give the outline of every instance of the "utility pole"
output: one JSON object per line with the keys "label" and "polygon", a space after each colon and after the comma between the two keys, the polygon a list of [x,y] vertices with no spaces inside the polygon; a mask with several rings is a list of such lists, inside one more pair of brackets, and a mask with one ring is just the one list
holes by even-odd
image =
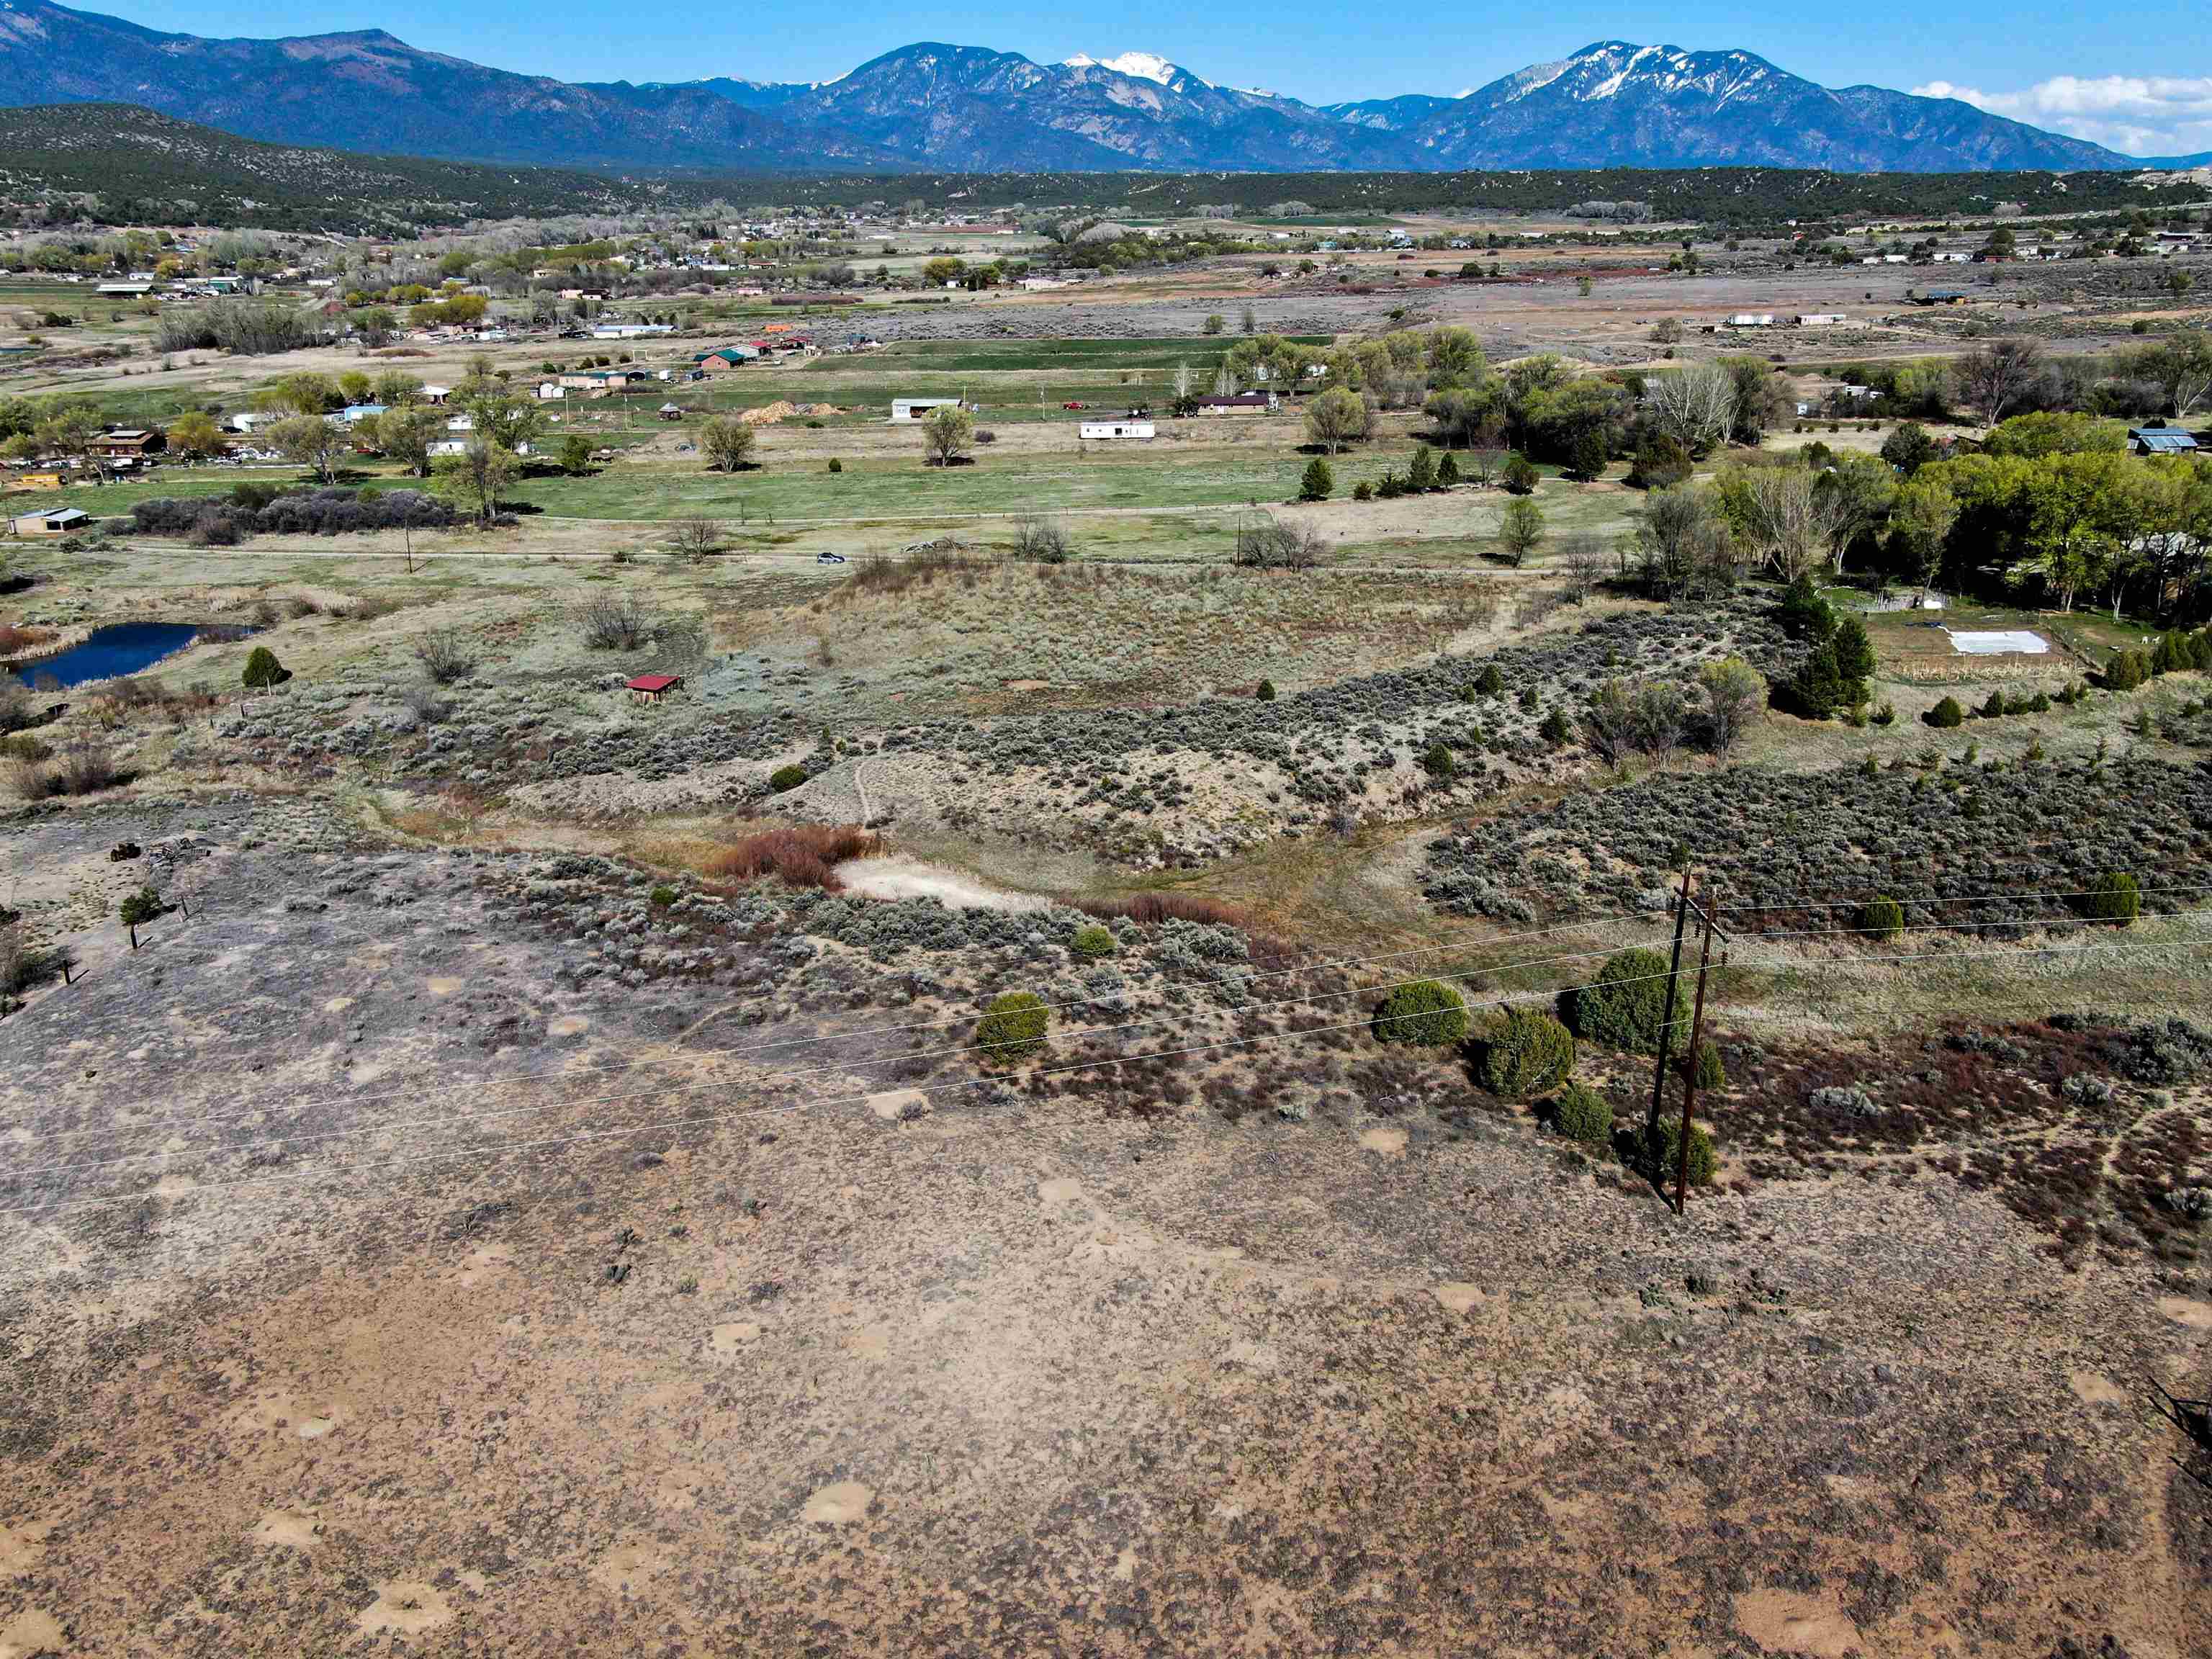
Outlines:
{"label": "utility pole", "polygon": [[1716,896],[1708,906],[1700,907],[1700,918],[1704,925],[1689,1049],[1682,1062],[1684,1089],[1674,1208],[1679,1216],[1685,1212],[1692,1108],[1697,1085],[1697,1064],[1702,1040],[1707,982],[1713,938],[1718,930],[1717,916],[1720,902]]}
{"label": "utility pole", "polygon": [[1677,989],[1683,951],[1685,928],[1691,903],[1692,876],[1686,860],[1677,902],[1672,958],[1668,977],[1665,1010],[1660,1033],[1651,1101],[1647,1118],[1646,1146],[1656,1149],[1657,1142],[1672,1033],[1677,1006]]}

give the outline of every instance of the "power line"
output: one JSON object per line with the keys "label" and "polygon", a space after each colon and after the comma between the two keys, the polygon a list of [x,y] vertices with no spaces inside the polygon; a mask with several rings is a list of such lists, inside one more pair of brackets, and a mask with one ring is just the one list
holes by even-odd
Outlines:
{"label": "power line", "polygon": [[[1361,957],[1340,958],[1243,975],[1245,983],[1411,957],[1449,953],[1524,939],[1578,932],[1608,922],[1650,921],[1650,913],[1601,913],[1547,927],[1487,936],[1462,943],[1455,941]],[[940,1028],[970,1018],[964,1012],[932,1020],[809,1036],[795,1036],[706,1052],[708,1058],[723,1059],[773,1048],[848,1041]],[[155,1128],[185,1128],[219,1124],[259,1114],[264,1108],[245,1108],[233,1113],[160,1120],[144,1123],[52,1132],[48,1139],[125,1134]],[[641,1059],[524,1074],[494,1085],[504,1089],[593,1075],[617,1075],[660,1062]],[[333,1104],[356,1105],[430,1097],[428,1091],[411,1094],[397,1090],[390,1094],[331,1096],[295,1103],[295,1110]],[[1958,903],[2090,896],[2091,889],[2071,892],[2050,891],[1974,896],[1939,902]],[[2008,919],[1988,923],[1912,923],[1899,931],[1968,932],[1980,927],[2033,927],[2034,922]],[[1747,939],[1811,937],[1824,934],[1865,936],[1864,928],[1837,928],[1742,934]],[[1855,908],[1856,900],[1808,902],[1783,906],[1745,906],[1753,909]],[[1045,1004],[1046,1008],[1056,1011],[1094,1006],[1104,998],[1085,997]],[[2212,891],[2212,885],[2144,888],[2142,892]],[[1474,971],[1501,974],[1527,964],[1504,963]],[[1217,981],[1170,981],[1172,988],[1204,988]],[[772,999],[760,996],[740,1006],[752,1006]],[[2064,918],[2050,918],[2047,925],[2064,925]]]}
{"label": "power line", "polygon": [[[786,1115],[813,1107],[866,1102],[880,1090],[822,1097],[783,1106],[663,1119],[538,1139],[386,1159],[349,1158],[324,1170],[196,1185],[188,1195],[294,1183],[358,1168],[403,1168],[472,1158],[488,1158],[562,1146],[587,1144],[663,1129],[672,1130],[769,1115]],[[1030,1078],[1058,1076],[1101,1066],[1253,1047],[1260,1043],[1364,1028],[1375,1023],[1372,1018],[1131,1054],[1108,1055],[1030,1072]],[[1829,968],[1887,967],[1901,961],[1968,959],[1978,956],[2081,957],[2135,951],[2203,949],[2212,941],[2172,942],[2160,941],[2086,947],[1937,953],[1932,957],[1870,958],[1820,964]],[[139,1201],[151,1194],[143,1191],[64,1203],[0,1207],[0,1216],[42,1215]],[[1590,982],[1488,999],[1487,1006],[1547,1000],[1602,983]],[[954,1083],[911,1086],[905,1092],[927,1096],[981,1087],[1001,1079],[980,1078]],[[1610,981],[1615,988],[1670,977],[1665,973]],[[720,1085],[702,1085],[670,1092],[672,1097],[687,1097]]]}

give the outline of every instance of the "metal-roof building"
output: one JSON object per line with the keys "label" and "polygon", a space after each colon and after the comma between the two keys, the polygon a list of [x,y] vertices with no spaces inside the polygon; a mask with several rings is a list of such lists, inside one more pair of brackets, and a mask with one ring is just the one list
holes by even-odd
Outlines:
{"label": "metal-roof building", "polygon": [[2128,434],[2130,449],[2136,453],[2142,455],[2172,454],[2194,454],[2200,447],[2195,434],[2182,428],[2130,428]]}

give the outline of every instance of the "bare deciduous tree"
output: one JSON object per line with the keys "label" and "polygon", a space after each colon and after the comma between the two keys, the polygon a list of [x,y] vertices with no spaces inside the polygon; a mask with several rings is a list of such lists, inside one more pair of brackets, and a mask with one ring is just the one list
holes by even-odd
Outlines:
{"label": "bare deciduous tree", "polygon": [[1761,557],[1786,582],[1808,574],[1831,556],[1837,519],[1843,507],[1832,495],[1816,489],[1814,474],[1790,465],[1761,469],[1749,475],[1750,498],[1754,534]]}
{"label": "bare deciduous tree", "polygon": [[1737,396],[1734,375],[1717,364],[1695,364],[1675,373],[1652,376],[1647,386],[1647,399],[1657,426],[1694,456],[1704,454],[1725,440],[1734,424]]}
{"label": "bare deciduous tree", "polygon": [[672,527],[670,543],[672,549],[691,563],[697,564],[722,550],[727,541],[727,527],[722,521],[705,517],[689,517],[676,520]]}
{"label": "bare deciduous tree", "polygon": [[1234,562],[1240,566],[1251,568],[1304,570],[1312,568],[1327,550],[1327,542],[1316,532],[1261,513],[1240,523],[1237,527]]}
{"label": "bare deciduous tree", "polygon": [[1588,532],[1577,533],[1566,540],[1560,562],[1569,600],[1578,605],[1588,599],[1602,578],[1605,556],[1604,544],[1597,535]]}
{"label": "bare deciduous tree", "polygon": [[1954,367],[1954,383],[1960,399],[1977,413],[1984,427],[1994,427],[2019,400],[2042,370],[2043,355],[2039,346],[2027,339],[2003,337],[1966,355]]}

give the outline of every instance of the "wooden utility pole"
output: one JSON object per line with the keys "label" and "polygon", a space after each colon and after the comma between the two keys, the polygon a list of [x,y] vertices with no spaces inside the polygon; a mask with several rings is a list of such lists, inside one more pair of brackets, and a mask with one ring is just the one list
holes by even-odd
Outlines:
{"label": "wooden utility pole", "polygon": [[1717,916],[1720,901],[1716,897],[1699,909],[1703,928],[1692,1024],[1688,1049],[1682,1061],[1684,1085],[1674,1203],[1678,1216],[1685,1212],[1693,1102],[1697,1086],[1697,1065],[1703,1037],[1703,1022],[1713,937],[1718,930]]}
{"label": "wooden utility pole", "polygon": [[1646,1127],[1646,1146],[1656,1149],[1673,1027],[1677,1006],[1677,988],[1681,963],[1685,928],[1691,903],[1692,876],[1686,860],[1677,901],[1672,959],[1668,976],[1665,1009],[1659,1039],[1652,1096]]}

